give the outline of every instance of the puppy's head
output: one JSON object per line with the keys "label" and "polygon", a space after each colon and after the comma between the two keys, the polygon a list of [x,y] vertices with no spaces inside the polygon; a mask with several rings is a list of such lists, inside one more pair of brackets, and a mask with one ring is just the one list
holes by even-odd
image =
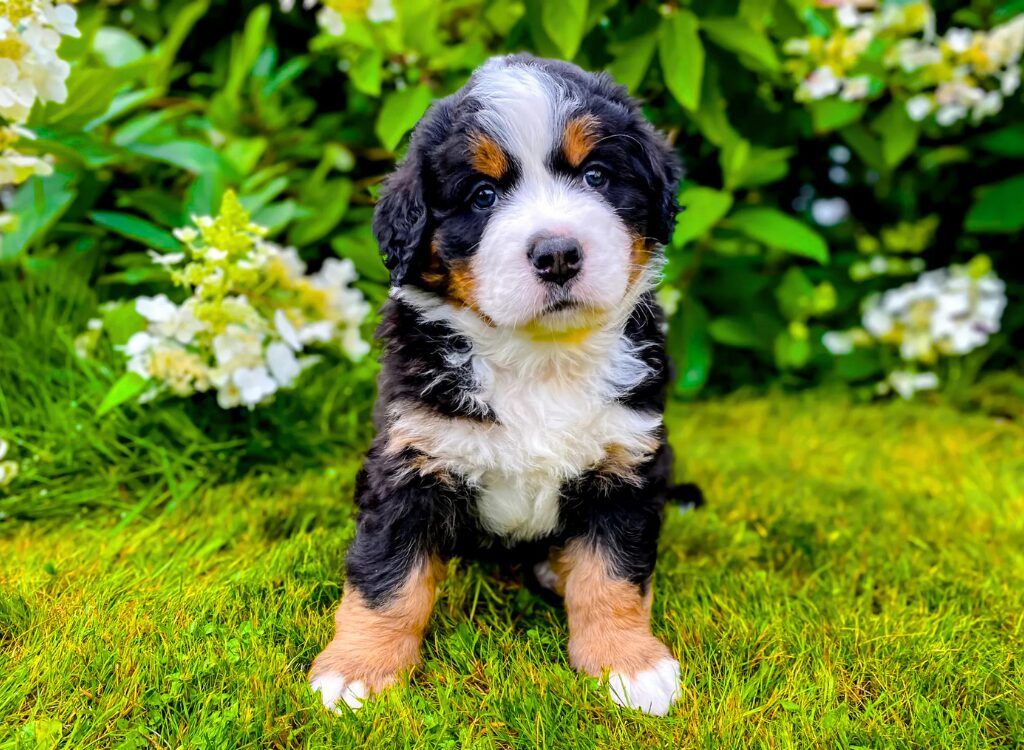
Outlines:
{"label": "puppy's head", "polygon": [[644,118],[635,102],[606,75],[588,73],[571,64],[518,55],[489,60],[458,93],[436,103],[416,128],[407,156],[387,182],[374,218],[374,229],[394,286],[414,285],[472,310],[492,325],[556,330],[575,327],[620,308],[638,288],[651,283],[649,269],[660,245],[669,241],[678,207],[675,199],[679,170],[673,152]]}

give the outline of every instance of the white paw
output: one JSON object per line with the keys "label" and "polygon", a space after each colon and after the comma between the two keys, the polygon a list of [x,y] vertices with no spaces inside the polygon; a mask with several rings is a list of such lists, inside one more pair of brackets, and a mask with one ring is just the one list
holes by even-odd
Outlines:
{"label": "white paw", "polygon": [[310,686],[314,692],[319,692],[324,706],[335,713],[341,713],[339,701],[345,703],[353,710],[360,709],[370,692],[362,681],[349,682],[343,675],[336,673],[325,673],[314,677],[310,681]]}
{"label": "white paw", "polygon": [[678,661],[666,658],[657,663],[653,669],[642,672],[632,677],[613,671],[609,676],[609,688],[612,700],[620,706],[638,709],[647,713],[660,716],[666,715],[670,707],[680,697],[680,685],[681,669]]}
{"label": "white paw", "polygon": [[549,562],[545,560],[534,565],[533,570],[535,577],[540,585],[549,590],[557,592],[558,584],[558,577],[552,568]]}

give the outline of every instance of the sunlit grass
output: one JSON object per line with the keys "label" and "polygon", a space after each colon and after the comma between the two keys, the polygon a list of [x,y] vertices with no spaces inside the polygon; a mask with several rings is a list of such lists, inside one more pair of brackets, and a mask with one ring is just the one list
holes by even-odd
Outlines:
{"label": "sunlit grass", "polygon": [[524,589],[515,572],[453,563],[426,640],[424,664],[410,678],[356,715],[329,716],[305,687],[305,670],[330,633],[344,551],[354,529],[350,493],[358,456],[346,452],[327,470],[277,468],[182,495],[169,506],[123,519],[113,511],[0,525],[0,747],[553,747],[1008,747],[1024,743],[1024,431],[1019,423],[921,405],[852,405],[840,395],[732,398],[672,409],[670,420],[682,475],[703,485],[709,505],[696,513],[668,512],[656,582],[655,629],[682,659],[684,697],[668,718],[651,718],[613,707],[593,681],[576,675],[566,663],[564,614]]}

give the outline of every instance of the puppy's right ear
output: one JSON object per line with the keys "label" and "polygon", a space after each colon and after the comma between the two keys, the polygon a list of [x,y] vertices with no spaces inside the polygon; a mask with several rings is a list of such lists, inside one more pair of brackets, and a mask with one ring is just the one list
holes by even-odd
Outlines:
{"label": "puppy's right ear", "polygon": [[420,158],[414,144],[404,160],[385,182],[382,194],[375,208],[372,228],[385,264],[391,273],[391,285],[397,287],[415,278],[426,239],[429,214],[426,204]]}

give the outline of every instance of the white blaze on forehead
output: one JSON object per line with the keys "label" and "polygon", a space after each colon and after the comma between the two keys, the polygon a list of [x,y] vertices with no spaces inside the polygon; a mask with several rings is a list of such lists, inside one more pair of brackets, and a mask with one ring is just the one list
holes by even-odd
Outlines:
{"label": "white blaze on forehead", "polygon": [[517,160],[524,173],[538,173],[546,170],[546,160],[552,152],[572,110],[579,106],[579,100],[539,67],[510,64],[503,58],[494,58],[484,65],[477,75],[471,95],[483,105],[477,116],[479,124]]}
{"label": "white blaze on forehead", "polygon": [[583,110],[584,100],[563,81],[540,66],[496,57],[483,66],[474,78],[470,95],[479,106],[475,113],[476,125],[503,148],[519,169],[514,183],[500,191],[471,262],[479,309],[496,325],[517,327],[541,320],[551,301],[552,288],[540,280],[528,257],[531,243],[545,234],[572,238],[579,242],[583,259],[581,272],[562,290],[583,309],[605,313],[623,303],[631,271],[632,236],[613,206],[596,190],[584,185],[581,176],[555,173],[550,162],[555,151],[560,148],[567,124]]}

